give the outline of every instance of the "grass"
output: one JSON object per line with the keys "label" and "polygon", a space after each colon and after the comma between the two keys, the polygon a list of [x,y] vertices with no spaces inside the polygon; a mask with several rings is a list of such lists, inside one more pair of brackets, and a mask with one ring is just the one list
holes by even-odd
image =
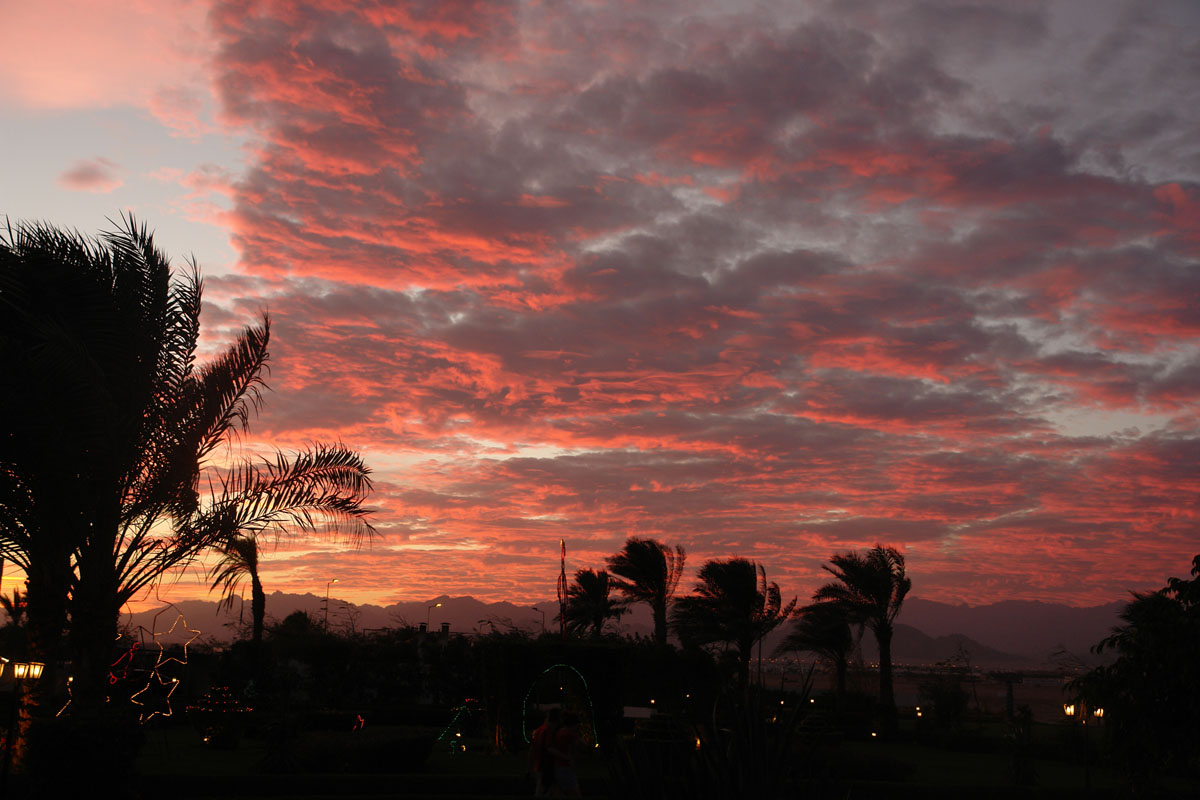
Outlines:
{"label": "grass", "polygon": [[[526,797],[532,790],[525,753],[489,755],[484,739],[465,739],[466,751],[454,753],[445,742],[436,746],[421,771],[404,774],[360,774],[352,772],[268,772],[262,767],[269,750],[263,738],[243,737],[236,749],[219,750],[206,745],[189,725],[168,723],[149,731],[137,768],[144,781],[180,798],[301,797],[313,800],[329,797],[435,797],[439,798]],[[1009,779],[1010,760],[1000,725],[975,726],[946,747],[916,742],[911,724],[897,741],[851,740],[819,749],[812,757],[818,766],[827,767],[831,780],[801,791],[800,796],[857,800],[970,797],[974,800],[1011,797],[1082,798],[1092,799],[1117,796],[1118,776],[1098,758],[1091,765],[1092,788],[1085,792],[1083,763],[1059,759],[1070,756],[1072,740],[1062,726],[1034,726],[1037,784],[1031,788],[1014,787]],[[619,791],[610,794],[606,759],[598,753],[579,764],[581,784],[590,797],[618,796]],[[361,733],[329,734],[352,747],[378,737],[367,749],[378,751],[379,743],[411,736],[415,729],[381,725]],[[1180,796],[1196,796],[1195,787],[1183,787]]]}

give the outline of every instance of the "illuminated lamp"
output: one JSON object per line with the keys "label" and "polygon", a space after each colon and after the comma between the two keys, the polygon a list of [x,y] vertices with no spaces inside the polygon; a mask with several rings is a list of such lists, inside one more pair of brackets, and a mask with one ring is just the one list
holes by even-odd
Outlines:
{"label": "illuminated lamp", "polygon": [[1101,707],[1095,707],[1092,712],[1093,716],[1097,718],[1103,718],[1104,714],[1104,709]]}
{"label": "illuminated lamp", "polygon": [[30,664],[23,662],[13,662],[13,672],[15,680],[20,681],[25,680],[29,672]]}
{"label": "illuminated lamp", "polygon": [[1064,704],[1063,709],[1066,716],[1070,717],[1074,717],[1076,713],[1076,706],[1073,704]]}
{"label": "illuminated lamp", "polygon": [[45,664],[38,662],[32,662],[28,664],[28,678],[32,680],[38,680],[42,675]]}

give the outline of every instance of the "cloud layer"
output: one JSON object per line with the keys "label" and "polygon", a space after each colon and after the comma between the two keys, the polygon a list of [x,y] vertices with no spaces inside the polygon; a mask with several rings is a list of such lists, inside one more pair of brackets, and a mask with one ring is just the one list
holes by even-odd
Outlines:
{"label": "cloud layer", "polygon": [[232,233],[244,275],[209,281],[209,326],[229,330],[265,305],[274,320],[272,396],[255,433],[281,444],[333,437],[362,448],[377,470],[380,541],[357,554],[317,543],[279,548],[272,588],[318,587],[330,576],[376,600],[468,593],[491,599],[540,599],[553,593],[559,537],[567,539],[572,566],[596,566],[630,534],[656,536],[704,557],[741,555],[761,560],[789,594],[809,595],[821,580],[820,563],[833,552],[885,542],[906,548],[917,595],[975,602],[1025,597],[1100,604],[1181,571],[1196,548],[1200,450],[1196,397],[1200,376],[1200,63],[1196,59],[1197,10],[1189,4],[880,2],[755,8],[690,3],[230,2],[212,7],[213,75],[223,123],[252,137],[252,166],[233,183]]}

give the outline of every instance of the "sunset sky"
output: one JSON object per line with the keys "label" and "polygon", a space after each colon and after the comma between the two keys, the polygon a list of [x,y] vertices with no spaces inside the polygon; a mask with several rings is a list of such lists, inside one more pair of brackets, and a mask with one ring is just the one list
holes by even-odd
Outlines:
{"label": "sunset sky", "polygon": [[[885,543],[904,549],[916,597],[974,604],[1021,598],[1098,605],[1185,574],[1200,540],[1200,6],[1192,0],[737,2],[379,2],[0,0],[0,214],[98,232],[125,209],[147,221],[178,265],[192,253],[204,269],[206,354],[266,310],[272,319],[271,394],[244,447],[339,440],[360,450],[374,471],[377,541],[356,551],[331,540],[295,540],[267,553],[266,589],[320,594],[334,576],[343,599],[384,604],[448,594],[529,602],[553,597],[560,537],[568,543],[568,569],[599,566],[630,535],[653,536],[689,550],[688,587],[704,558],[740,555],[762,562],[787,595],[810,596],[831,553]],[[175,584],[172,597],[205,595],[195,572]]]}

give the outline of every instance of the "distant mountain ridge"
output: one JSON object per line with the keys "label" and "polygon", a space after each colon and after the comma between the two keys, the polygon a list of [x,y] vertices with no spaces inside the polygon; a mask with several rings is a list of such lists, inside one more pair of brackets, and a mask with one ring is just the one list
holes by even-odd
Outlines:
{"label": "distant mountain ridge", "polygon": [[[952,605],[918,598],[907,599],[898,621],[892,656],[897,663],[934,663],[949,659],[963,647],[974,664],[996,666],[1045,664],[1053,653],[1063,649],[1087,661],[1089,650],[1117,624],[1122,601],[1086,609],[1035,601],[1009,601],[983,606]],[[360,631],[424,623],[428,619],[433,630],[448,622],[452,632],[467,633],[518,629],[533,633],[556,628],[557,602],[547,601],[524,607],[508,602],[488,603],[469,596],[454,598],[444,595],[425,601],[397,603],[385,607],[371,604],[355,606],[331,597],[328,612],[328,627],[340,631]],[[226,642],[233,640],[242,613],[245,624],[249,624],[249,606],[242,610],[236,601],[230,611],[220,611],[216,601],[188,600],[174,604],[192,629],[200,629],[204,637]],[[267,597],[268,624],[280,621],[295,610],[305,611],[320,623],[325,621],[324,597],[276,592]],[[635,606],[614,629],[626,634],[650,635],[652,628],[651,614],[644,606]],[[131,625],[162,633],[175,621],[175,614],[149,610],[133,616]],[[863,652],[869,659],[875,655],[875,645],[869,633],[863,636]],[[767,650],[786,632],[780,629],[767,643]]]}
{"label": "distant mountain ridge", "polygon": [[912,597],[904,603],[898,622],[909,625],[933,637],[962,634],[990,648],[1043,661],[1055,651],[1062,649],[1085,659],[1091,648],[1107,635],[1120,621],[1118,615],[1126,603],[1120,601],[1098,606],[1080,608],[1037,601],[1007,601],[981,606],[953,605]]}

